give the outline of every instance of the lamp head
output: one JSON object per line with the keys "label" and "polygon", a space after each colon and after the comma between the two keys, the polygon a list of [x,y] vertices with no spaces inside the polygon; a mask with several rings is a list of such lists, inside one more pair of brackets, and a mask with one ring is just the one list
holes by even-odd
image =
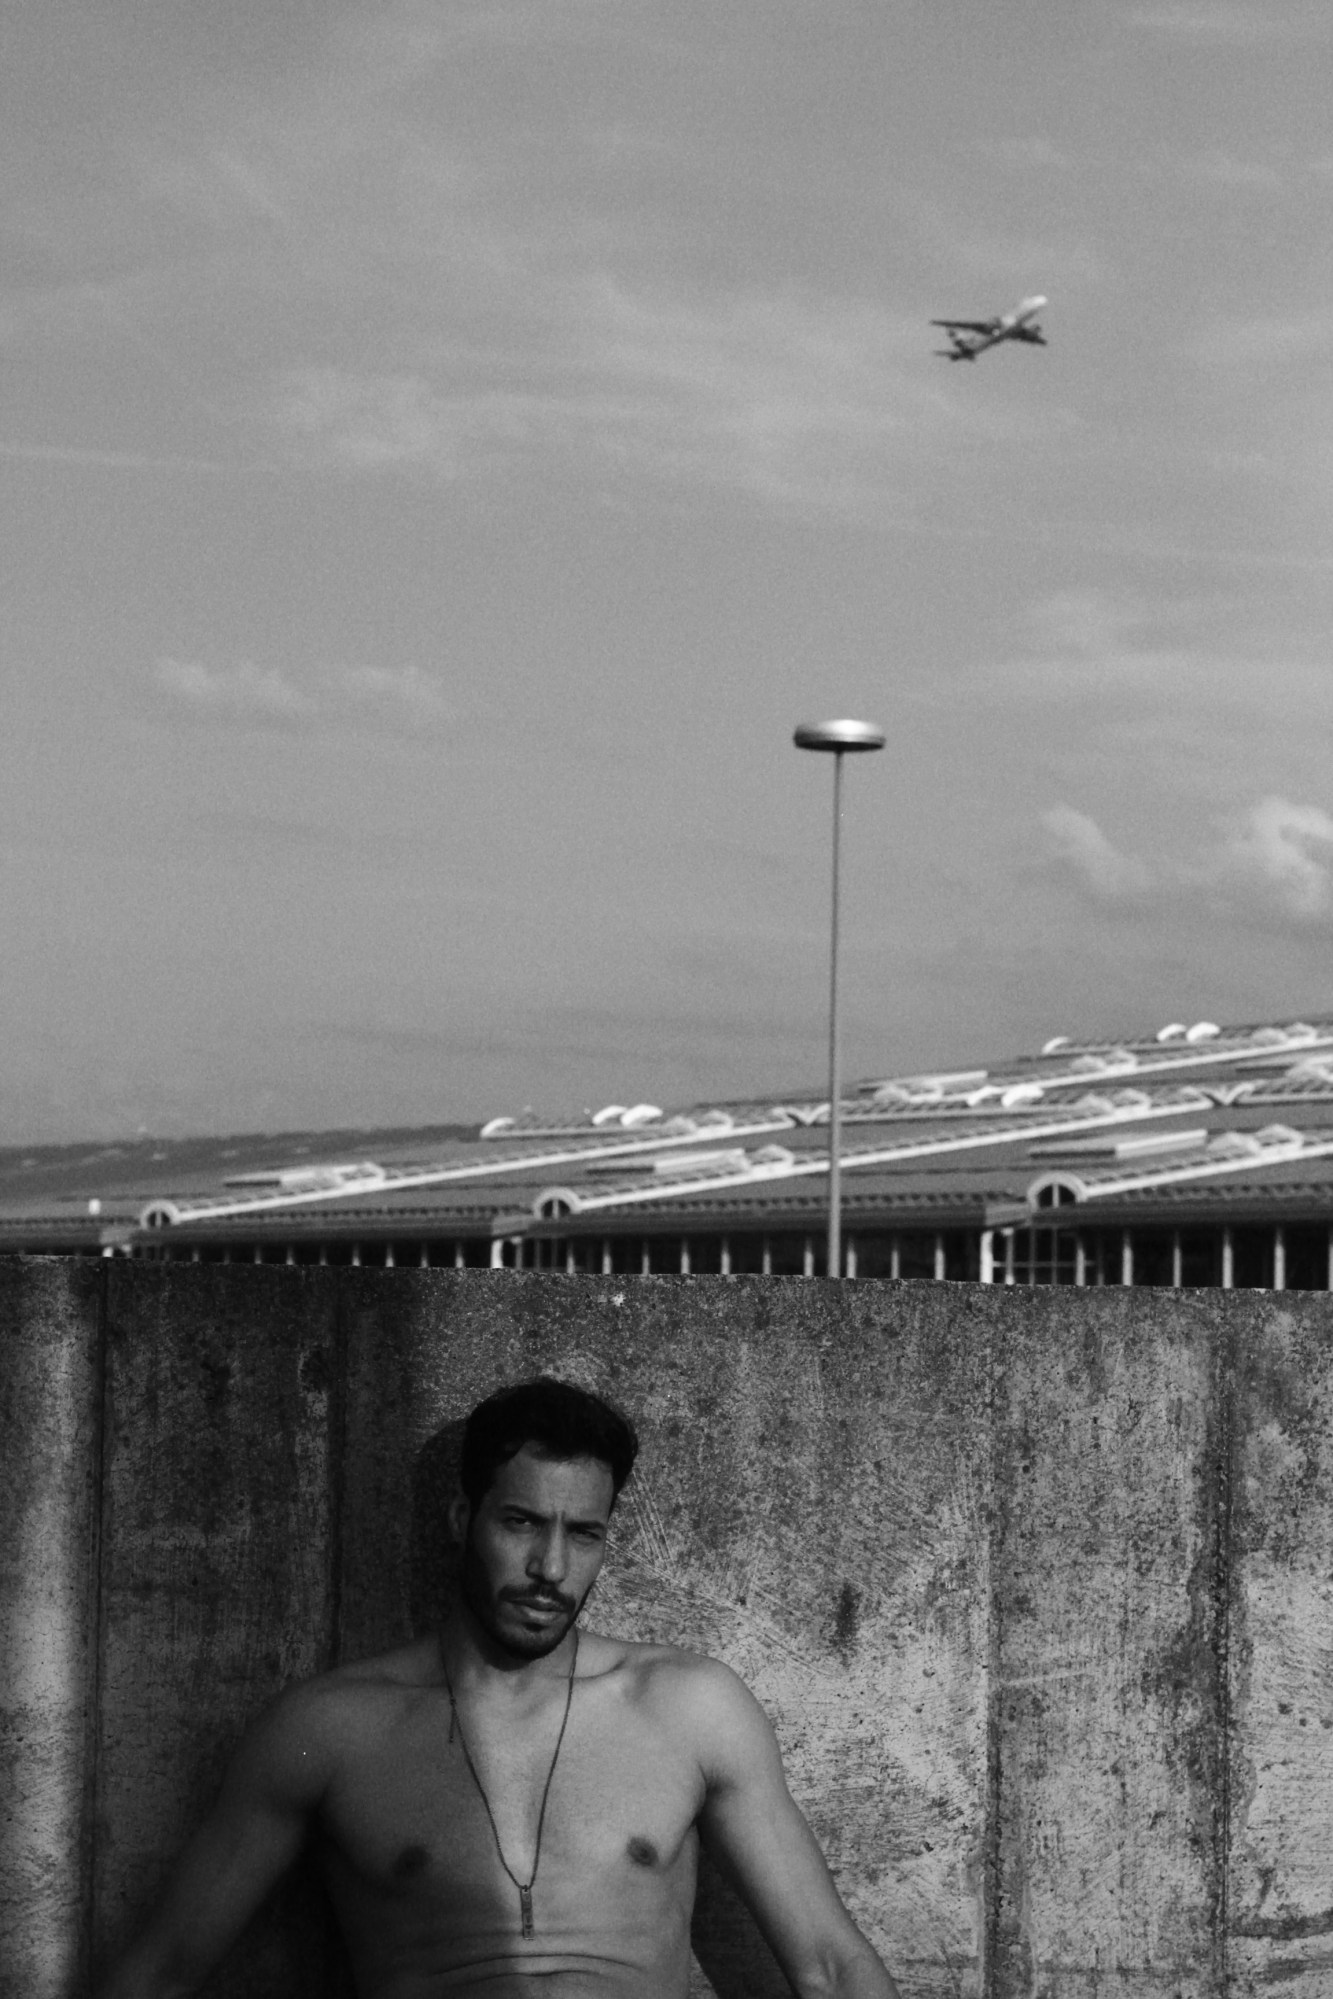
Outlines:
{"label": "lamp head", "polygon": [[839,753],[876,751],[884,748],[886,740],[885,733],[874,724],[859,720],[841,719],[799,725],[794,733],[794,743],[797,748]]}

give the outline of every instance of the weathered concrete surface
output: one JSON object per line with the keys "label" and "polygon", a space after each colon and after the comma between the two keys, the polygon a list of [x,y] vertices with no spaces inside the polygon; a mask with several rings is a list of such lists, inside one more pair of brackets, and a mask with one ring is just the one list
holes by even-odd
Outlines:
{"label": "weathered concrete surface", "polygon": [[[324,1668],[332,1646],[335,1525],[330,1457],[337,1358],[335,1284],[319,1270],[292,1284],[279,1271],[249,1270],[240,1285],[226,1266],[163,1266],[152,1272],[119,1264],[108,1278],[102,1570],[94,1887],[97,1959],[119,1949],[161,1884],[162,1866],[212,1798],[224,1763],[246,1721],[287,1681]],[[300,1882],[257,1922],[207,1990],[211,1999],[312,1999],[326,1990],[322,1912]]]}
{"label": "weathered concrete surface", "polygon": [[[986,1795],[987,1517],[986,1341],[955,1298],[951,1316],[924,1287],[848,1286],[833,1324],[825,1287],[768,1280],[487,1280],[401,1272],[390,1286],[367,1272],[348,1288],[347,1485],[342,1642],[346,1657],[401,1640],[413,1587],[427,1622],[440,1597],[429,1567],[460,1420],[477,1400],[505,1382],[549,1368],[624,1403],[642,1424],[644,1451],[621,1510],[591,1619],[598,1628],[689,1645],[732,1663],[767,1707],[784,1745],[793,1791],[812,1820],[851,1909],[915,1996],[980,1990]],[[696,1950],[719,1993],[785,1991],[758,1938],[714,1882],[696,1925]]]}
{"label": "weathered concrete surface", "polygon": [[67,1999],[87,1976],[89,1750],[94,1704],[97,1492],[100,1395],[98,1376],[98,1272],[85,1264],[2,1261],[0,1275],[0,1999]]}
{"label": "weathered concrete surface", "polygon": [[[241,1725],[285,1679],[394,1643],[437,1619],[448,1596],[440,1535],[462,1414],[494,1385],[546,1367],[618,1397],[640,1418],[645,1454],[620,1510],[594,1617],[604,1628],[697,1644],[735,1663],[773,1714],[792,1777],[851,1906],[915,1999],[1257,1999],[1258,1993],[1333,1994],[1333,1679],[1333,1297],[671,1279],[548,1279],[534,1274],[0,1263],[0,1634],[7,1792],[0,1804],[0,1999],[85,1999],[86,1938],[118,1944],[209,1796]],[[299,1877],[261,1917],[208,1991],[212,1999],[334,1999],[346,1990],[318,1892]],[[699,1994],[764,1999],[782,1989],[774,1966],[719,1882],[704,1873],[696,1929]]]}
{"label": "weathered concrete surface", "polygon": [[1226,1802],[1230,1852],[1228,1895],[1230,1989],[1238,1998],[1278,1991],[1290,1999],[1326,1999],[1333,1990],[1333,1329],[1323,1297],[1304,1293],[1237,1315],[1230,1329],[1235,1386],[1228,1643],[1231,1758]]}
{"label": "weathered concrete surface", "polygon": [[1218,1383],[1208,1294],[1184,1294],[1145,1310],[1141,1292],[1099,1292],[1090,1311],[1065,1291],[1047,1290],[997,1307],[995,1359],[996,1525],[991,1558],[995,1632],[993,1710],[995,1875],[991,1901],[991,1990],[997,1999],[1071,1994],[1107,1999],[1149,1992],[1189,1999],[1218,1990],[1223,1857],[1215,1806],[1222,1766],[1222,1691],[1215,1652],[1217,1528],[1214,1421]]}

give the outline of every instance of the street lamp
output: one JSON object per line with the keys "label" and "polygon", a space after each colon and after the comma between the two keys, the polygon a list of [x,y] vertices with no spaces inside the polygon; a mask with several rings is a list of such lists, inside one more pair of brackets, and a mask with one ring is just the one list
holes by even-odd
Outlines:
{"label": "street lamp", "polygon": [[841,1276],[840,1099],[840,1067],[838,990],[839,876],[842,762],[845,754],[881,750],[886,742],[885,733],[870,723],[846,719],[797,726],[793,743],[800,749],[832,753],[834,760],[830,1002],[829,1052],[829,1171],[827,1276]]}

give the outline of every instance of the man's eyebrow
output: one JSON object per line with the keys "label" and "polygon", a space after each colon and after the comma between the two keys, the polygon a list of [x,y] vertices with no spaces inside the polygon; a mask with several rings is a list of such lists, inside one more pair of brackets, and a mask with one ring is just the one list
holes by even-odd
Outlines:
{"label": "man's eyebrow", "polygon": [[[517,1516],[526,1520],[542,1522],[559,1518],[557,1514],[539,1512],[518,1502],[504,1502],[502,1510],[505,1514]],[[587,1518],[575,1517],[566,1517],[564,1523],[567,1528],[579,1530],[594,1530],[605,1533],[608,1523],[596,1516]]]}

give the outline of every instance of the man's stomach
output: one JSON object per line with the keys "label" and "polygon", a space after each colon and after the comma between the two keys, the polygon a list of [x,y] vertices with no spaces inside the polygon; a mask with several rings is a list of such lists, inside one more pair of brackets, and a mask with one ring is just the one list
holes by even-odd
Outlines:
{"label": "man's stomach", "polygon": [[685,1999],[688,1989],[688,1951],[679,1967],[619,1961],[598,1956],[549,1952],[517,1959],[508,1954],[435,1968],[422,1966],[361,1970],[357,1982],[358,1999],[459,1999],[459,1995],[484,1995],[484,1999],[587,1999]]}

